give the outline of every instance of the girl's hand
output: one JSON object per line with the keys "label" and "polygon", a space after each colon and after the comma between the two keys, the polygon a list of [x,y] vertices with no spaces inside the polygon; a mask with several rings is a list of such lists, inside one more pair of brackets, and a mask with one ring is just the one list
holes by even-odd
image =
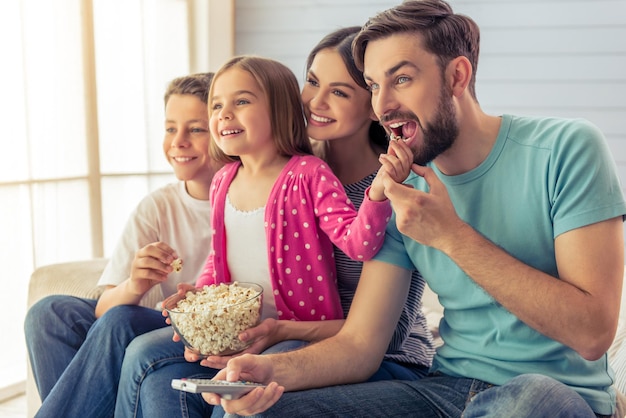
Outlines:
{"label": "girl's hand", "polygon": [[[163,307],[174,304],[173,300],[180,299],[184,298],[187,292],[196,289],[193,285],[185,283],[179,283],[177,286],[177,292],[164,300],[161,305],[163,306],[162,312],[162,316],[166,317],[166,323],[172,325],[167,310]],[[174,339],[174,341],[178,341],[179,339]]]}
{"label": "girl's hand", "polygon": [[379,157],[379,161],[382,165],[381,170],[385,171],[396,183],[402,183],[409,175],[413,161],[413,153],[407,144],[401,140],[390,140],[387,154],[381,154]]}
{"label": "girl's hand", "polygon": [[209,356],[199,363],[204,366],[219,369],[224,368],[230,359],[245,354],[258,354],[280,341],[280,339],[277,334],[279,322],[275,319],[271,318],[267,318],[261,322],[258,326],[249,329],[239,334],[239,339],[244,342],[252,341],[251,345],[241,352],[228,356]]}
{"label": "girl's hand", "polygon": [[[165,318],[165,322],[171,326],[171,320],[167,311],[164,307],[174,304],[174,301],[185,297],[185,296],[188,291],[196,289],[193,285],[185,283],[179,283],[177,286],[177,292],[165,299],[162,303],[162,314]],[[173,330],[173,335],[172,340],[176,342],[181,340],[179,335]],[[196,361],[200,359],[199,359],[189,361]],[[186,354],[184,358],[187,358]]]}
{"label": "girl's hand", "polygon": [[383,178],[387,177],[397,183],[402,183],[410,173],[413,160],[413,154],[410,148],[402,141],[391,140],[389,143],[388,152],[379,156],[379,161],[382,165],[372,183],[369,193],[369,198],[374,201],[380,201],[385,200]]}
{"label": "girl's hand", "polygon": [[194,352],[187,347],[185,347],[184,356],[187,362],[196,362],[202,359],[202,356]]}

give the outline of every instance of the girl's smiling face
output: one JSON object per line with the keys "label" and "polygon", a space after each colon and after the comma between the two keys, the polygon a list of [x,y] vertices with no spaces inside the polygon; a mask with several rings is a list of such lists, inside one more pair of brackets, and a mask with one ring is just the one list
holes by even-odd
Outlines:
{"label": "girl's smiling face", "polygon": [[302,95],[307,121],[307,131],[310,138],[320,141],[354,137],[367,138],[367,133],[372,120],[377,120],[371,106],[371,94],[355,82],[349,73],[339,53],[332,49],[323,49],[316,54],[308,71],[306,83],[302,91]]}
{"label": "girl's smiling face", "polygon": [[213,82],[213,95],[209,99],[210,130],[214,140],[221,150],[227,155],[240,157],[246,155],[259,156],[268,152],[276,153],[276,146],[273,139],[268,100],[264,92],[251,74],[237,67],[232,67],[218,76]]}

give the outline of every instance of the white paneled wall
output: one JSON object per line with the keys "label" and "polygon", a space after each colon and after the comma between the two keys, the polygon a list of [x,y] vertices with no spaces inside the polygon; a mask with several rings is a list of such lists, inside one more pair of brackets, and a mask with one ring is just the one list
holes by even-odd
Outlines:
{"label": "white paneled wall", "polygon": [[[481,55],[477,76],[477,92],[479,100],[486,111],[495,114],[509,113],[587,118],[599,126],[605,134],[616,161],[623,185],[626,189],[626,0],[451,0],[451,4],[456,11],[471,16],[481,27]],[[274,58],[288,65],[302,82],[304,75],[304,64],[308,51],[327,33],[341,26],[360,25],[370,16],[399,2],[389,0],[236,0],[236,54],[253,53]]]}
{"label": "white paneled wall", "polygon": [[361,25],[371,16],[397,4],[398,0],[236,0],[235,25],[235,50],[237,54],[255,54],[269,57],[280,61],[291,68],[301,82],[304,80],[305,61],[308,53],[325,34],[344,26]]}

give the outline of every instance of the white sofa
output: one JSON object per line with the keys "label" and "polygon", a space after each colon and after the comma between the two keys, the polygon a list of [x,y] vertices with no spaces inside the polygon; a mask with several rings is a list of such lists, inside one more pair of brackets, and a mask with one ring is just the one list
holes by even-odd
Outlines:
{"label": "white sofa", "polygon": [[[28,299],[28,306],[30,306],[45,296],[53,294],[65,294],[88,298],[98,298],[104,289],[95,286],[106,263],[107,259],[88,260],[55,264],[41,267],[35,270],[30,279]],[[423,307],[431,329],[436,337],[439,320],[443,312],[436,295],[427,288],[423,298]],[[626,285],[622,295],[622,308],[619,327],[615,340],[609,351],[609,357],[612,362],[626,337]],[[26,389],[27,401],[27,417],[33,417],[41,403],[29,365],[27,373],[27,385]],[[162,297],[159,291],[148,294],[142,301],[142,305],[154,307]],[[618,411],[613,417],[626,418],[626,397],[620,396],[618,403]],[[626,387],[626,382],[616,382],[616,384]],[[626,381],[626,369],[623,374]],[[619,376],[623,373],[615,373]]]}

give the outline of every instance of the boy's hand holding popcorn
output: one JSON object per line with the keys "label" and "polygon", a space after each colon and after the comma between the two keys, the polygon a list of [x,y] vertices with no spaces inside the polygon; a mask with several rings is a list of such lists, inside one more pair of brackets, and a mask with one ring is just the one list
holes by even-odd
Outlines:
{"label": "boy's hand holding popcorn", "polygon": [[[167,280],[168,275],[174,271],[172,264],[176,259],[180,260],[174,249],[162,242],[156,242],[149,244],[137,251],[133,260],[131,267],[130,279],[127,283],[127,289],[130,293],[141,296],[157,284]],[[182,269],[182,259],[179,263]]]}

